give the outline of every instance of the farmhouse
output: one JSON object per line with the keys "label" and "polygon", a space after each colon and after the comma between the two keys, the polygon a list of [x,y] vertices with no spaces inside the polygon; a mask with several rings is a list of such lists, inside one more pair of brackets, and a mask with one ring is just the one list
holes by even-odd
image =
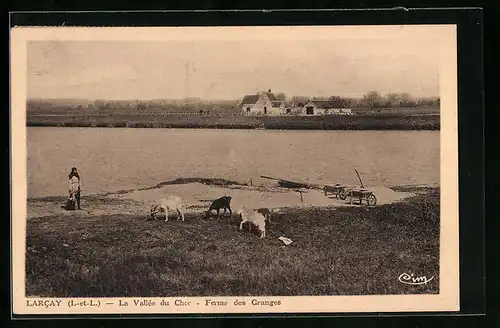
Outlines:
{"label": "farmhouse", "polygon": [[351,108],[339,108],[338,104],[332,101],[326,100],[310,100],[304,104],[300,109],[300,113],[303,115],[329,115],[333,114],[340,115],[351,115],[352,113]]}
{"label": "farmhouse", "polygon": [[285,105],[283,101],[278,100],[272,92],[269,90],[265,92],[260,92],[256,94],[250,95],[246,95],[241,102],[241,110],[244,115],[280,115],[285,113]]}

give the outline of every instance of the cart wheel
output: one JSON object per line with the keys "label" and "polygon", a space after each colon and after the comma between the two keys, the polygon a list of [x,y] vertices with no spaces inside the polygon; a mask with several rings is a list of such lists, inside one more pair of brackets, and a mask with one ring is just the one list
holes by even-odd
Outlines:
{"label": "cart wheel", "polygon": [[377,201],[376,197],[374,196],[376,195],[370,194],[367,198],[367,203],[369,206],[373,206],[376,205]]}
{"label": "cart wheel", "polygon": [[343,191],[338,194],[338,195],[341,200],[345,200],[347,196],[345,191]]}
{"label": "cart wheel", "polygon": [[354,198],[352,194],[352,193],[349,192],[349,193],[344,194],[344,198],[348,203],[352,204],[354,200]]}

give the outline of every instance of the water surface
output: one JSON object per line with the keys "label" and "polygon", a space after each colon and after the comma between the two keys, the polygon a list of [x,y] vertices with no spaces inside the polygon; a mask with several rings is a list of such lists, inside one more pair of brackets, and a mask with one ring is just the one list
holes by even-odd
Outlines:
{"label": "water surface", "polygon": [[222,178],[246,182],[253,178],[254,183],[262,183],[261,175],[302,181],[359,184],[353,168],[360,170],[365,185],[439,184],[439,164],[440,144],[439,131],[306,131],[186,129],[91,128],[27,127],[28,171],[28,198],[67,194],[67,176],[72,166],[78,167],[81,173],[84,193],[99,193],[146,187],[181,177]]}

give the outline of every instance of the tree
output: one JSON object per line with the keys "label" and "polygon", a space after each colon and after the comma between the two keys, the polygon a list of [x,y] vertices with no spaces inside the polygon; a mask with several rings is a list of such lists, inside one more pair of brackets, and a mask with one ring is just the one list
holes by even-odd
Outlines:
{"label": "tree", "polygon": [[327,99],[333,104],[334,107],[339,108],[343,108],[352,107],[353,103],[353,99],[349,98],[346,98],[338,96],[331,96]]}
{"label": "tree", "polygon": [[376,91],[371,91],[364,95],[362,99],[363,105],[369,108],[381,108],[383,104],[383,99],[380,94]]}
{"label": "tree", "polygon": [[418,98],[416,102],[416,105],[421,106],[439,106],[440,101],[439,98],[435,98],[427,97],[425,98]]}
{"label": "tree", "polygon": [[331,96],[327,99],[331,102],[335,104],[340,104],[342,102],[342,98],[338,96]]}
{"label": "tree", "polygon": [[402,93],[401,95],[400,93],[400,106],[403,107],[412,107],[416,105],[416,101],[415,100],[410,94],[406,93]]}
{"label": "tree", "polygon": [[140,111],[145,111],[147,107],[146,106],[143,102],[139,102],[137,106],[137,110]]}
{"label": "tree", "polygon": [[278,93],[275,96],[277,100],[284,101],[287,99],[286,94],[282,92]]}
{"label": "tree", "polygon": [[309,99],[308,97],[302,96],[293,96],[290,101],[290,104],[293,106],[303,106]]}
{"label": "tree", "polygon": [[400,105],[400,98],[399,94],[395,93],[388,93],[384,98],[384,107],[388,108],[392,108],[397,107]]}

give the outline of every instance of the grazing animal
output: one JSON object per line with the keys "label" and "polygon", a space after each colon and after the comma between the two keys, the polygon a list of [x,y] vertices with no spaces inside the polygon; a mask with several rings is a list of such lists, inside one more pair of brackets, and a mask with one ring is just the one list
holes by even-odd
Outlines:
{"label": "grazing animal", "polygon": [[261,239],[265,238],[266,229],[265,228],[266,222],[265,224],[266,219],[262,214],[254,210],[245,209],[241,209],[237,211],[237,212],[242,220],[240,224],[239,230],[243,230],[243,224],[246,222],[250,223],[249,224],[249,230],[251,230],[251,226],[252,224],[256,226],[260,232],[260,237]]}
{"label": "grazing animal", "polygon": [[267,208],[261,208],[257,209],[257,212],[263,215],[270,224],[271,222],[271,211]]}
{"label": "grazing animal", "polygon": [[224,196],[215,200],[214,200],[209,208],[206,212],[206,218],[208,218],[209,217],[212,210],[217,210],[217,218],[219,218],[219,213],[220,209],[224,209],[224,215],[228,209],[229,211],[230,217],[232,217],[232,211],[230,205],[231,199],[233,199],[229,196]]}
{"label": "grazing animal", "polygon": [[152,206],[150,210],[150,216],[152,219],[156,219],[156,215],[163,210],[165,213],[165,222],[168,221],[169,215],[169,211],[177,211],[177,219],[181,218],[182,221],[184,221],[183,203],[180,197],[176,196],[171,196],[164,198],[160,199],[158,203]]}

